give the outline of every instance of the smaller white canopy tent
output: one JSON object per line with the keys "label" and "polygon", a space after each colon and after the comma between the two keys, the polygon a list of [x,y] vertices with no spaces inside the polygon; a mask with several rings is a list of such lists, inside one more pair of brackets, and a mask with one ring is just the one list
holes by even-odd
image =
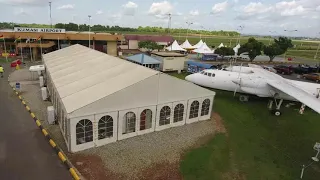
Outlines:
{"label": "smaller white canopy tent", "polygon": [[217,47],[219,48],[224,47],[224,44],[222,43]]}
{"label": "smaller white canopy tent", "polygon": [[194,47],[190,44],[188,40],[186,38],[185,42],[180,45],[182,48],[187,49],[194,49]]}
{"label": "smaller white canopy tent", "polygon": [[176,40],[170,45],[170,46],[166,48],[166,50],[171,51],[187,51],[181,47],[180,46]]}
{"label": "smaller white canopy tent", "polygon": [[240,47],[240,44],[238,44],[238,45],[233,48],[233,49],[235,52],[235,56],[236,56]]}
{"label": "smaller white canopy tent", "polygon": [[209,53],[213,53],[215,52],[211,50],[206,44],[207,43],[203,43],[200,48],[194,50],[192,51],[197,53],[204,54]]}
{"label": "smaller white canopy tent", "polygon": [[202,38],[198,43],[193,46],[193,48],[197,49],[201,47],[202,43],[203,45],[204,43],[202,40]]}

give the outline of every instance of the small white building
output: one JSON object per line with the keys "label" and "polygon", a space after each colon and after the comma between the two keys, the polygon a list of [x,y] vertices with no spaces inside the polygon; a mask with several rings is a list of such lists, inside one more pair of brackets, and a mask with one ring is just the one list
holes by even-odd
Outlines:
{"label": "small white building", "polygon": [[160,70],[164,72],[172,71],[176,71],[180,72],[185,68],[186,56],[185,54],[182,54],[174,52],[152,52],[151,55],[151,57],[153,57],[157,59],[161,62],[160,66]]}
{"label": "small white building", "polygon": [[74,152],[106,144],[131,137],[199,121],[210,119],[215,92],[211,91],[188,82],[130,62],[80,45],[73,45],[69,47],[43,55],[44,64],[46,69],[45,76],[47,87],[57,115],[57,119],[69,151]]}

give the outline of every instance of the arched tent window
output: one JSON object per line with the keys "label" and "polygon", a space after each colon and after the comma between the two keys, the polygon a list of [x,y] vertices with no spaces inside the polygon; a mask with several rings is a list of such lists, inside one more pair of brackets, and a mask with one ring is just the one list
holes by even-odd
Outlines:
{"label": "arched tent window", "polygon": [[150,109],[146,109],[142,111],[140,115],[140,130],[150,129],[152,126],[152,111]]}
{"label": "arched tent window", "polygon": [[127,112],[124,117],[124,125],[125,127],[123,133],[124,134],[135,132],[136,130],[135,125],[136,127],[136,117],[135,113],[131,112]]}
{"label": "arched tent window", "polygon": [[210,104],[210,100],[209,99],[205,99],[202,104],[201,111],[201,116],[204,116],[209,114]]}
{"label": "arched tent window", "polygon": [[159,124],[160,126],[170,124],[170,122],[171,108],[168,106],[164,106],[160,111],[160,115]]}
{"label": "arched tent window", "polygon": [[93,141],[93,128],[92,123],[91,121],[87,119],[83,119],[78,122],[76,126],[76,144],[82,144],[84,143]]}
{"label": "arched tent window", "polygon": [[173,121],[176,122],[183,121],[184,110],[184,106],[183,104],[179,104],[175,106],[174,111],[174,117]]}
{"label": "arched tent window", "polygon": [[111,116],[107,115],[108,116],[104,116],[99,120],[98,125],[98,137],[99,141],[101,139],[109,138],[113,136],[113,118]]}
{"label": "arched tent window", "polygon": [[191,105],[190,110],[189,119],[195,118],[198,117],[199,109],[199,102],[197,101],[193,101]]}

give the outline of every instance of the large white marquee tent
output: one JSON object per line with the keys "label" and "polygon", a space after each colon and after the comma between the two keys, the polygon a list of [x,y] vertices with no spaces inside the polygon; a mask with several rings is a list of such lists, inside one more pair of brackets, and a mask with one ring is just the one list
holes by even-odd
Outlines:
{"label": "large white marquee tent", "polygon": [[165,48],[167,49],[165,50],[172,51],[187,51],[181,47],[176,40],[169,46]]}
{"label": "large white marquee tent", "polygon": [[74,152],[106,144],[127,138],[186,124],[209,119],[211,115],[212,106],[215,94],[214,92],[198,86],[191,83],[133,63],[103,53],[80,45],[74,45],[69,47],[43,55],[43,59],[45,67],[45,81],[52,101],[56,111],[58,121],[69,151]]}
{"label": "large white marquee tent", "polygon": [[193,46],[194,49],[196,49],[200,48],[202,44],[204,44],[204,42],[202,40],[202,38],[198,43]]}
{"label": "large white marquee tent", "polygon": [[207,54],[215,52],[209,48],[206,43],[204,43],[200,46],[201,47],[192,51],[198,53],[203,54]]}

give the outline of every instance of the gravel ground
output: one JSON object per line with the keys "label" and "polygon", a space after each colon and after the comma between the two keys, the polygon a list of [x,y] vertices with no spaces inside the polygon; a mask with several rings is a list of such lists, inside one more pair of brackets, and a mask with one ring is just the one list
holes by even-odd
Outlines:
{"label": "gravel ground", "polygon": [[[102,162],[98,167],[104,164],[105,168],[106,172],[110,171],[110,172],[128,177],[131,179],[140,179],[141,171],[145,170],[157,164],[176,164],[178,163],[183,152],[198,143],[201,138],[213,134],[215,130],[213,120],[209,120],[178,127],[168,129],[161,131],[135,137],[127,139],[96,148],[89,149],[84,151],[73,154],[67,154],[72,157],[70,158],[75,160],[74,164],[77,165],[85,164],[85,158],[77,158],[77,156],[82,157],[84,156],[101,158]],[[49,125],[46,120],[46,107],[51,105],[51,103],[46,101],[42,101],[39,83],[38,81],[32,81],[31,76],[27,69],[21,69],[12,73],[9,79],[12,86],[18,81],[21,82],[22,94],[32,110],[38,116],[44,127],[48,129],[49,132],[58,145],[66,152],[67,152],[66,146],[58,125]],[[85,169],[85,171],[98,171],[97,165],[89,165],[88,167],[80,168],[78,169]],[[88,178],[91,179],[100,179],[98,178]]]}

